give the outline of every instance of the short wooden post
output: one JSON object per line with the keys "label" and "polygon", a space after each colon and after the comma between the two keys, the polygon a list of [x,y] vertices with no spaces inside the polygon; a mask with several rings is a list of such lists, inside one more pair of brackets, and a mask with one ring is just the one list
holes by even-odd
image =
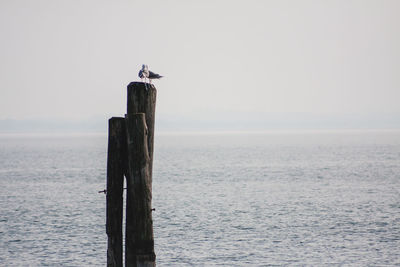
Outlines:
{"label": "short wooden post", "polygon": [[149,132],[147,127],[144,113],[130,113],[125,116],[127,138],[128,156],[127,187],[126,237],[126,241],[125,260],[126,266],[143,267],[151,267],[155,266],[154,240],[153,233],[152,208],[151,204],[152,196],[151,161],[148,146]]}
{"label": "short wooden post", "polygon": [[108,150],[107,167],[106,210],[106,232],[108,236],[107,261],[107,266],[112,267],[123,267],[122,254],[122,228],[123,206],[123,184],[124,174],[126,167],[126,137],[125,118],[114,117],[109,120]]}

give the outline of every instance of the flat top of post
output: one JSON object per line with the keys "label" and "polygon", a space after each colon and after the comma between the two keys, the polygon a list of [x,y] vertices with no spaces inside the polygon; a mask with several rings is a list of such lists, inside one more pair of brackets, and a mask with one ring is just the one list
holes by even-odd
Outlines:
{"label": "flat top of post", "polygon": [[130,84],[129,82],[128,88],[134,87],[137,88],[142,88],[147,89],[151,88],[152,89],[156,89],[154,85],[154,84],[147,83],[141,82],[131,82]]}

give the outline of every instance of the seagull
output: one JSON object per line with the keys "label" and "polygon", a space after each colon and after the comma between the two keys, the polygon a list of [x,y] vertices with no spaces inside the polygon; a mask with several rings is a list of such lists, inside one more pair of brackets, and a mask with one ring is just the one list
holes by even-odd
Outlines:
{"label": "seagull", "polygon": [[139,72],[138,76],[140,77],[142,82],[143,82],[143,78],[144,79],[146,83],[146,79],[149,77],[149,73],[148,66],[144,64],[143,63],[142,68]]}
{"label": "seagull", "polygon": [[164,77],[158,74],[148,70],[148,65],[143,64],[142,67],[142,68],[139,72],[139,76],[142,80],[142,82],[144,78],[146,83],[146,78],[149,79],[149,82],[151,85],[152,79],[159,79]]}

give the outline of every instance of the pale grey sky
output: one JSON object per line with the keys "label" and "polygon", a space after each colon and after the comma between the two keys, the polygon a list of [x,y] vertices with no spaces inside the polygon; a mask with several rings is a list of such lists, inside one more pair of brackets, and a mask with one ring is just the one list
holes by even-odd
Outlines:
{"label": "pale grey sky", "polygon": [[105,117],[123,115],[126,108],[126,85],[135,79],[142,63],[148,64],[150,69],[166,77],[155,83],[158,90],[157,114],[161,116],[180,114],[200,118],[202,114],[240,112],[276,113],[291,112],[322,114],[375,114],[400,113],[400,1],[376,0],[292,1],[125,1],[73,0],[69,1],[51,0],[0,0],[0,119],[87,118],[100,115]]}

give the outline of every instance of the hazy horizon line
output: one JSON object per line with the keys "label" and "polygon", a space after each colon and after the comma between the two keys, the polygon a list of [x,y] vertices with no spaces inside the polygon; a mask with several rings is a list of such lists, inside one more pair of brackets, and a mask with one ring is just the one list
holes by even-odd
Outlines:
{"label": "hazy horizon line", "polygon": [[[327,114],[293,113],[267,113],[245,112],[223,112],[216,115],[212,114],[200,114],[203,116],[193,116],[185,114],[161,114],[156,116],[156,130],[164,132],[179,132],[244,131],[293,130],[343,130],[400,129],[400,115],[395,113],[387,114],[372,114],[368,115],[360,114]],[[76,119],[48,118],[26,119],[0,119],[0,133],[17,133],[64,132],[68,133],[77,132],[85,133],[90,132],[98,133],[107,132],[108,126],[108,120],[112,116],[104,115],[100,115],[89,118]]]}

